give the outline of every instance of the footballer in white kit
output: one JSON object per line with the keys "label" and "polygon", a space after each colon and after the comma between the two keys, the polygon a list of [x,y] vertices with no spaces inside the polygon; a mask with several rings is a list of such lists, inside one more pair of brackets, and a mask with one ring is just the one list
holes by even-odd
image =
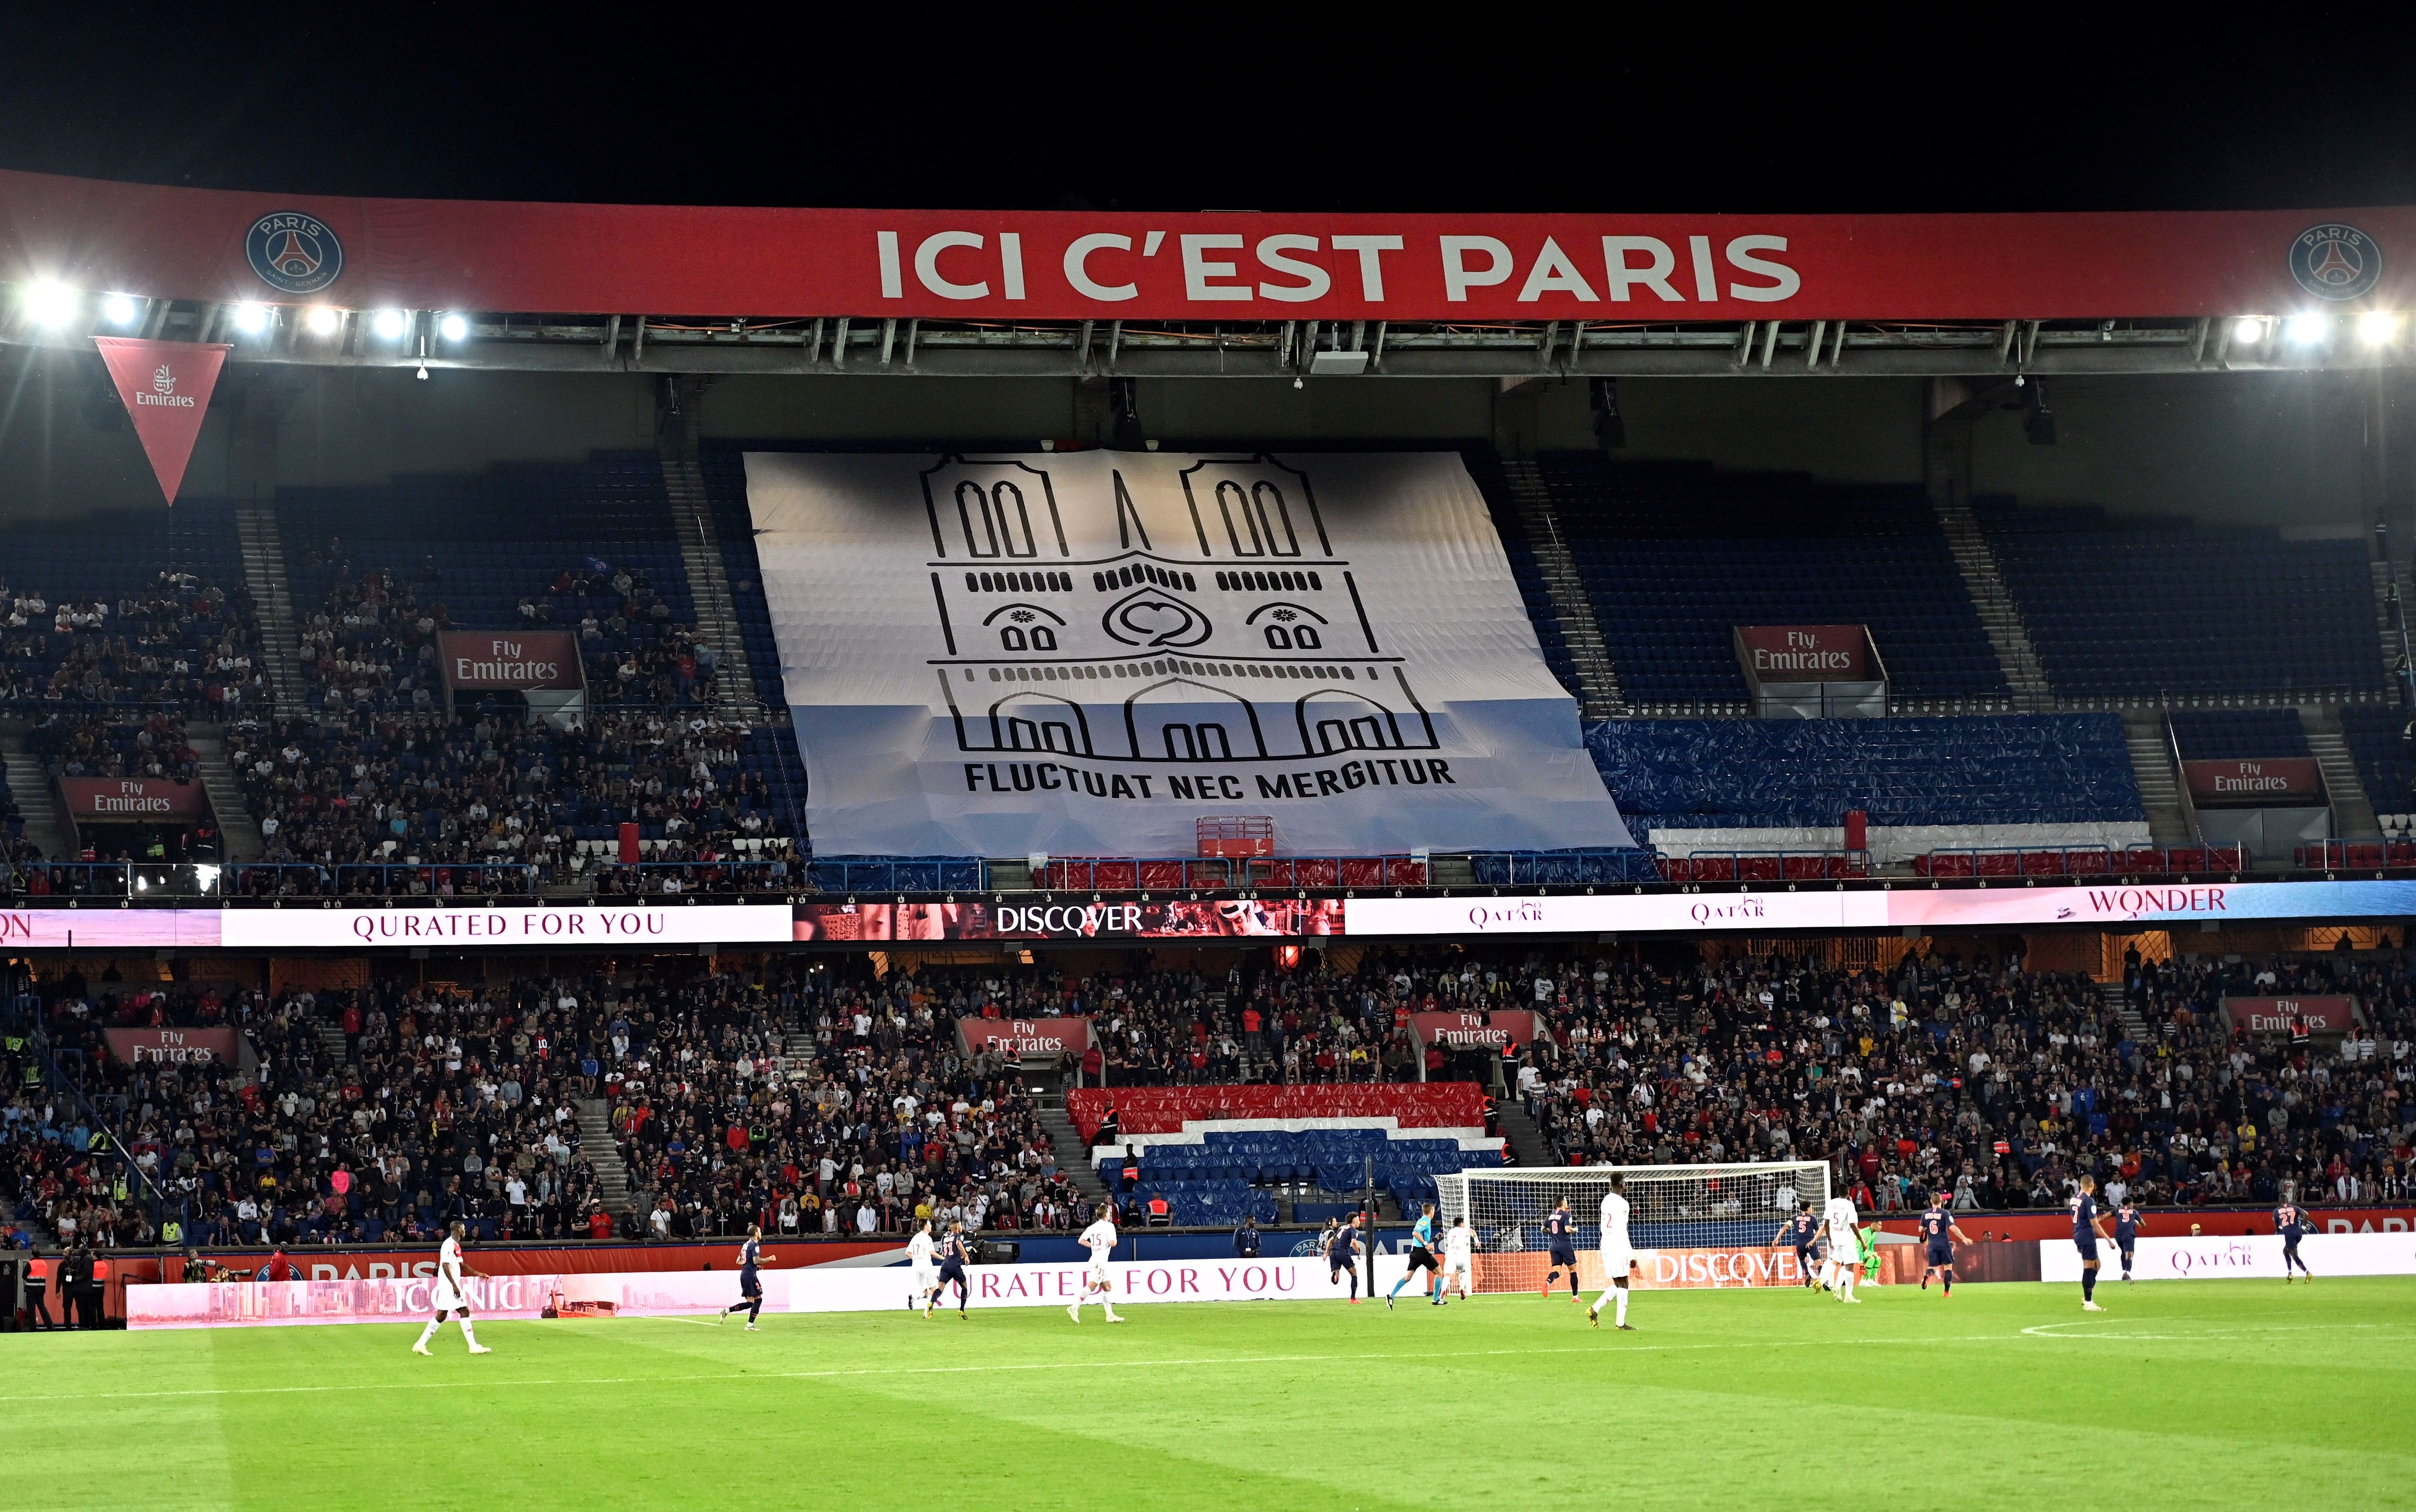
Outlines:
{"label": "footballer in white kit", "polygon": [[1446,1232],[1443,1241],[1443,1272],[1438,1292],[1447,1292],[1457,1280],[1463,1300],[1472,1299],[1472,1259],[1474,1235],[1464,1215]]}
{"label": "footballer in white kit", "polygon": [[1632,1331],[1633,1326],[1625,1321],[1629,1301],[1629,1279],[1636,1258],[1629,1233],[1630,1205],[1623,1193],[1623,1175],[1614,1173],[1600,1207],[1598,1243],[1608,1286],[1588,1311],[1589,1324],[1598,1328],[1600,1314],[1606,1306],[1615,1306],[1614,1321],[1616,1328]]}
{"label": "footballer in white kit", "polygon": [[1821,1269],[1821,1284],[1847,1302],[1858,1301],[1853,1293],[1860,1267],[1859,1217],[1852,1200],[1843,1194],[1831,1197],[1824,1207],[1823,1225],[1828,1243],[1828,1253]]}
{"label": "footballer in white kit", "polygon": [[912,1236],[907,1247],[910,1263],[910,1310],[919,1302],[927,1302],[938,1286],[934,1242],[929,1220],[926,1220]]}
{"label": "footballer in white kit", "polygon": [[476,1340],[465,1284],[468,1276],[483,1279],[483,1274],[469,1266],[462,1256],[461,1242],[466,1235],[466,1224],[457,1220],[441,1246],[436,1276],[431,1282],[434,1316],[413,1346],[413,1353],[430,1355],[428,1344],[433,1340],[447,1315],[457,1315],[470,1354],[478,1355],[492,1352]]}
{"label": "footballer in white kit", "polygon": [[1082,1295],[1066,1309],[1076,1322],[1080,1323],[1080,1306],[1095,1299],[1102,1307],[1107,1321],[1113,1323],[1124,1321],[1112,1309],[1112,1276],[1110,1262],[1118,1240],[1113,1209],[1111,1205],[1103,1208],[1099,1218],[1080,1235],[1079,1242],[1091,1252],[1084,1276]]}

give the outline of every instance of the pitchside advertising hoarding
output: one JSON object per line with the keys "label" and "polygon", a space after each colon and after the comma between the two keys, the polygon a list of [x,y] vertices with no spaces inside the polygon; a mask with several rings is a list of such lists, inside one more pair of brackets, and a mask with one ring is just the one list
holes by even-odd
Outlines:
{"label": "pitchside advertising hoarding", "polygon": [[[355,1280],[140,1285],[126,1290],[127,1326],[137,1328],[422,1321],[432,1313],[432,1276],[414,1275]],[[593,1316],[681,1316],[717,1312],[736,1297],[736,1277],[730,1271],[535,1273],[468,1280],[470,1304],[480,1319],[536,1319],[551,1307]],[[1117,1305],[1176,1301],[1331,1300],[1353,1295],[1349,1280],[1332,1280],[1323,1256],[1111,1263],[1110,1290]],[[912,1284],[908,1270],[896,1266],[768,1269],[761,1274],[766,1312],[898,1311],[907,1304]],[[1083,1295],[1086,1265],[1015,1264],[972,1267],[970,1304],[976,1308],[1066,1306]],[[1407,1257],[1384,1254],[1375,1260],[1380,1285],[1399,1276]]]}
{"label": "pitchside advertising hoarding", "polygon": [[[2186,1280],[2275,1279],[2285,1276],[2282,1236],[2267,1233],[2227,1236],[2212,1235],[2194,1238],[2142,1238],[2136,1247],[2132,1274],[2141,1280]],[[2416,1235],[2394,1233],[2313,1233],[2301,1240],[2299,1252],[2310,1269],[2321,1277],[2416,1275]],[[2068,1239],[2040,1242],[2041,1280],[2050,1282],[2080,1280],[2083,1265],[2077,1248]]]}

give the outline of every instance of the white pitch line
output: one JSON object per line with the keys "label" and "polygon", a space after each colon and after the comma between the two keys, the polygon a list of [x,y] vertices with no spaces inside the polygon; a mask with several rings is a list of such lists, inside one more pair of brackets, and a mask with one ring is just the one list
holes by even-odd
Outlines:
{"label": "white pitch line", "polygon": [[[51,1402],[423,1390],[491,1385],[535,1387],[657,1384],[676,1385],[706,1381],[868,1379],[938,1375],[1241,1366],[1278,1363],[1425,1362],[1547,1355],[1595,1354],[1613,1348],[1620,1354],[1723,1352],[1784,1348],[1912,1348],[1961,1342],[2001,1342],[2022,1337],[2045,1339],[2184,1339],[2214,1335],[2144,1336],[2049,1334],[2036,1329],[2079,1325],[2101,1320],[2075,1320],[2070,1324],[2034,1325],[2013,1334],[1866,1339],[1761,1340],[1697,1344],[1619,1344],[1475,1350],[1034,1362],[944,1366],[737,1371],[673,1376],[600,1377],[415,1382],[404,1381],[68,1394],[56,1392],[0,1396],[0,1403],[33,1401]],[[2234,1331],[2295,1332],[2324,1328],[2383,1329],[2393,1325],[2358,1324]],[[652,1321],[698,1322],[675,1317]]]}
{"label": "white pitch line", "polygon": [[952,1374],[1244,1366],[1274,1363],[1423,1362],[1448,1359],[1597,1353],[1612,1347],[1622,1354],[1733,1351],[1795,1347],[1922,1347],[1949,1342],[2001,1342],[2015,1336],[1994,1334],[1943,1338],[1772,1340],[1685,1345],[1634,1344],[1400,1353],[1222,1356],[1134,1360],[1092,1360],[925,1367],[860,1368],[778,1371],[755,1370],[674,1376],[514,1379],[490,1383],[468,1379],[430,1382],[387,1382],[68,1394],[54,1392],[0,1397],[0,1403],[40,1400],[49,1402],[434,1389],[487,1385],[533,1387],[661,1383],[667,1385],[722,1380],[793,1380],[883,1378]]}

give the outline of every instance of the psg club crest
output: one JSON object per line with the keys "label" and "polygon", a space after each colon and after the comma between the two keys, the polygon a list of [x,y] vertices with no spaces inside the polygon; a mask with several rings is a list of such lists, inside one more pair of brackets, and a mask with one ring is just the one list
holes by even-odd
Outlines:
{"label": "psg club crest", "polygon": [[252,270],[265,283],[286,293],[312,294],[329,287],[342,272],[343,255],[340,240],[323,221],[300,212],[279,212],[263,216],[249,228],[245,243],[247,259]]}
{"label": "psg club crest", "polygon": [[2293,241],[2289,255],[2289,269],[2301,287],[2319,298],[2332,301],[2361,299],[2377,286],[2382,272],[2382,256],[2377,244],[2358,228],[2339,223],[2324,223],[2303,230]]}

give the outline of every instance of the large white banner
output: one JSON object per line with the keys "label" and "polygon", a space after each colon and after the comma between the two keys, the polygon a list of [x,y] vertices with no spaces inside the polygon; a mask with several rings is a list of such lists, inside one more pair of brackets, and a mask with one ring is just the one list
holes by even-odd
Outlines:
{"label": "large white banner", "polygon": [[810,777],[809,820],[818,854],[1190,855],[1200,816],[1271,816],[1280,853],[1300,855],[1625,846],[1630,838],[1581,743],[1575,703],[1549,674],[1482,497],[1455,454],[1198,456],[1095,452],[997,457],[748,454],[748,494],[786,690]]}

